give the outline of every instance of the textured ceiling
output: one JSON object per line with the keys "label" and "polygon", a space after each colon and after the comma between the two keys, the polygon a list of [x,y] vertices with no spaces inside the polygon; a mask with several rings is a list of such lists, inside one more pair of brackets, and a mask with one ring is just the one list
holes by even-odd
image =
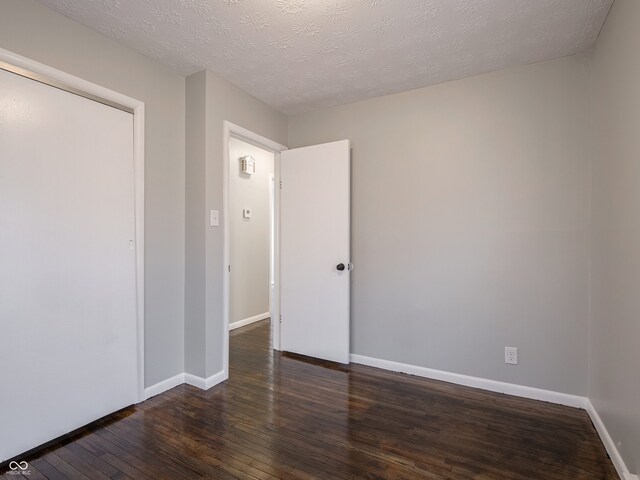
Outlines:
{"label": "textured ceiling", "polygon": [[586,51],[593,46],[613,0],[39,0],[45,5],[187,75],[208,68],[270,105],[289,114],[407,90],[516,65],[530,63]]}

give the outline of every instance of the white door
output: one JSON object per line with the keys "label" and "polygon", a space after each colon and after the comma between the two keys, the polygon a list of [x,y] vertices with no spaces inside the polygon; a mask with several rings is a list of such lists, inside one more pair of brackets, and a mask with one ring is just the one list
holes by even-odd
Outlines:
{"label": "white door", "polygon": [[281,350],[349,364],[350,297],[350,145],[348,140],[284,151],[281,155],[280,171],[282,182],[280,200],[281,325]]}
{"label": "white door", "polygon": [[46,442],[137,401],[137,357],[134,223],[133,115],[0,69],[0,380],[0,462]]}

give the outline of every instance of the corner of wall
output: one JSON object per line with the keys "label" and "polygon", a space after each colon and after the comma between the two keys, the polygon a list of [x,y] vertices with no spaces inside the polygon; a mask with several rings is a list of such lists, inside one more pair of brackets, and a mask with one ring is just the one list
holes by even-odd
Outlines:
{"label": "corner of wall", "polygon": [[202,71],[187,77],[185,81],[185,288],[184,311],[184,371],[193,374],[204,375],[205,335],[205,253],[205,187],[206,129],[206,72]]}
{"label": "corner of wall", "polygon": [[588,54],[586,65],[589,83],[589,103],[588,107],[589,115],[589,144],[588,169],[587,210],[588,214],[587,237],[588,261],[588,289],[587,298],[588,302],[587,309],[587,357],[586,359],[587,369],[586,395],[589,399],[591,388],[591,360],[592,338],[592,290],[593,230],[593,168],[595,153],[595,137],[594,116],[593,67],[593,56],[595,49],[595,45]]}

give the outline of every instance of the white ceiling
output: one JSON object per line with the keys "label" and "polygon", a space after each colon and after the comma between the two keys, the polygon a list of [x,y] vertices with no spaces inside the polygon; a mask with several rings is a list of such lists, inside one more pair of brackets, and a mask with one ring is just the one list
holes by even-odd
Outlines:
{"label": "white ceiling", "polygon": [[407,90],[513,66],[584,52],[593,46],[613,0],[39,0],[45,5],[187,75],[208,68],[260,99],[285,113],[291,114]]}

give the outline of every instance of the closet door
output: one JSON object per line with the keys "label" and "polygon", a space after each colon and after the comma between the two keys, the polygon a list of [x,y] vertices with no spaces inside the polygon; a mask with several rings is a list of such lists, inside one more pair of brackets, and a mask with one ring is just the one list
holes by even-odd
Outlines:
{"label": "closet door", "polygon": [[136,277],[134,239],[133,115],[74,94],[5,71],[0,69],[0,339],[0,461],[8,459],[137,401]]}

